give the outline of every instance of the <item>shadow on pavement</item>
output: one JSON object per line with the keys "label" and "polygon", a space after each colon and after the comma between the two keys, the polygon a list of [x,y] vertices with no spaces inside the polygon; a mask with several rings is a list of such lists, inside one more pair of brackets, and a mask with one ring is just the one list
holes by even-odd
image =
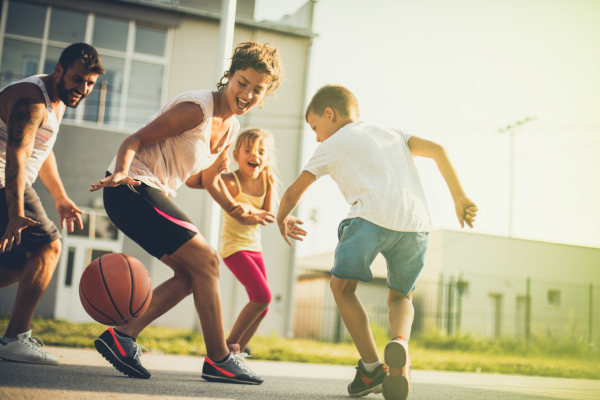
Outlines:
{"label": "shadow on pavement", "polygon": [[[126,377],[111,367],[68,365],[50,366],[16,363],[0,361],[0,388],[25,389],[60,390],[86,392],[132,394],[151,396],[201,397],[243,400],[254,400],[283,399],[288,400],[303,399],[349,399],[346,388],[350,380],[277,377],[265,376],[265,383],[259,386],[210,383],[203,380],[198,372],[188,373],[152,370],[152,379],[142,380]],[[561,399],[557,396],[547,397],[480,389],[464,388],[456,386],[436,384],[414,384],[410,399],[415,400],[453,399],[462,400],[478,399],[495,400],[524,400]],[[382,399],[382,395],[369,395],[368,399]]]}

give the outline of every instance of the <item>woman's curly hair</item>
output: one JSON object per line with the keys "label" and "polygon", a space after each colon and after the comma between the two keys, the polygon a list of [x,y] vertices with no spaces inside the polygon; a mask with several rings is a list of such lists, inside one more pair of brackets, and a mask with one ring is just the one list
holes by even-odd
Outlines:
{"label": "woman's curly hair", "polygon": [[267,74],[270,78],[265,97],[273,93],[281,84],[281,61],[277,49],[271,46],[267,43],[261,45],[254,41],[247,41],[239,44],[234,51],[231,61],[231,66],[224,74],[217,85],[218,90],[222,90],[228,83],[227,75],[233,76],[236,71],[252,68],[258,72]]}

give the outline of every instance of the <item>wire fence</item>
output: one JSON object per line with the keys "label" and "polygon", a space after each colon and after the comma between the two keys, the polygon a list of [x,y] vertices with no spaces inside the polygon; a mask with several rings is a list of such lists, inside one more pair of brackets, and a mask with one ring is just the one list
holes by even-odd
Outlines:
{"label": "wire fence", "polygon": [[[461,275],[445,276],[441,275],[435,280],[419,280],[413,298],[415,311],[413,329],[414,333],[436,331],[446,335],[471,334],[493,338],[507,336],[528,339],[536,335],[550,335],[591,343],[600,342],[600,292],[591,283],[587,285],[496,276]],[[305,271],[298,277],[295,300],[294,331],[296,337],[335,342],[349,340],[349,335],[342,321],[329,286],[330,273]],[[376,278],[373,282],[359,284],[357,293],[367,312],[370,322],[385,327],[389,326],[387,302],[388,290],[385,279]]]}

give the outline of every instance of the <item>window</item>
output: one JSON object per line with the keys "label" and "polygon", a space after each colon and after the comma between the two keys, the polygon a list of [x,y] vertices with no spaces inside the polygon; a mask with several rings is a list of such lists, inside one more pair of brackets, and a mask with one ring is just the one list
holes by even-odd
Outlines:
{"label": "window", "polygon": [[90,239],[117,241],[119,232],[117,227],[111,221],[108,216],[93,212],[81,214],[81,217],[84,228],[80,230],[76,223],[73,232],[68,234],[69,236],[82,237],[88,239]]}
{"label": "window", "polygon": [[76,248],[74,247],[69,247],[68,249],[67,260],[65,276],[65,287],[72,287],[73,277],[74,261]]}
{"label": "window", "polygon": [[547,295],[547,301],[549,306],[555,307],[559,307],[561,302],[561,294],[560,290],[548,290]]}
{"label": "window", "polygon": [[92,93],[75,109],[68,108],[63,121],[81,124],[105,125],[119,129],[137,129],[166,101],[166,79],[169,61],[168,50],[172,30],[155,26],[148,26],[132,20],[122,19],[14,0],[3,0],[2,15],[4,30],[0,30],[0,87],[32,75],[52,73],[63,49],[72,43],[85,42],[94,46],[100,54],[106,74],[100,77]]}

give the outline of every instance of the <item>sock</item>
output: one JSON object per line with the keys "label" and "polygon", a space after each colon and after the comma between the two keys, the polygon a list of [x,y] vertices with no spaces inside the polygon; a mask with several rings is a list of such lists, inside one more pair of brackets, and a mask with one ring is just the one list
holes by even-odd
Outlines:
{"label": "sock", "polygon": [[16,338],[8,338],[4,336],[1,337],[1,338],[4,342],[9,343],[19,340]]}
{"label": "sock", "polygon": [[136,341],[136,339],[128,335],[114,329],[112,330],[119,336],[123,338],[129,338],[135,341]]}
{"label": "sock", "polygon": [[382,364],[381,360],[378,360],[372,363],[366,364],[368,363],[364,363],[361,359],[361,362],[363,366],[367,372],[372,373],[378,366]]}
{"label": "sock", "polygon": [[219,361],[215,361],[216,364],[220,364],[227,361],[230,357],[232,353],[229,353],[225,358]]}

